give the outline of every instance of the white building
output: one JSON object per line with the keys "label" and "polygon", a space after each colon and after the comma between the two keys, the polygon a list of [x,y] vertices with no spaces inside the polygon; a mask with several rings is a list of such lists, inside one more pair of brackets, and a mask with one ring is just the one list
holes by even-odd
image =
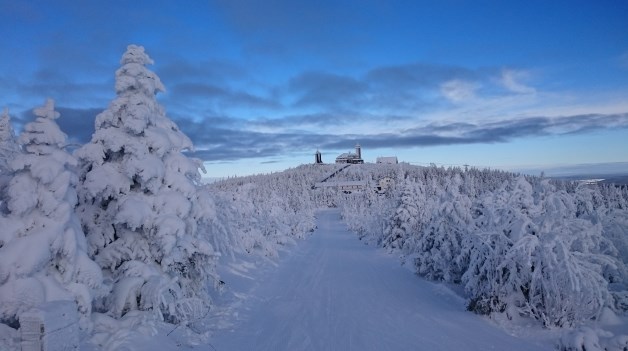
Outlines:
{"label": "white building", "polygon": [[340,155],[336,158],[336,163],[362,164],[364,163],[364,161],[361,156],[361,146],[358,144],[356,144],[355,149],[355,153],[347,152],[349,153],[344,153]]}
{"label": "white building", "polygon": [[386,192],[390,189],[395,185],[394,179],[390,177],[384,177],[380,179],[379,180],[378,185],[376,188],[376,192],[381,194]]}
{"label": "white building", "polygon": [[317,183],[313,188],[331,188],[349,194],[355,192],[361,192],[365,190],[367,185],[366,181],[338,181],[336,182],[327,182]]}
{"label": "white building", "polygon": [[377,157],[376,162],[378,164],[398,164],[398,160],[396,156],[392,156],[390,157]]}

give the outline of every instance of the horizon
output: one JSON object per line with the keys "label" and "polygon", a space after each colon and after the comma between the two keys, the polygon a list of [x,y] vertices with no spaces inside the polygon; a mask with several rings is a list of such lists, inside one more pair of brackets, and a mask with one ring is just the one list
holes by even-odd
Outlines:
{"label": "horizon", "polygon": [[[581,178],[584,180],[590,177],[596,177],[600,176],[613,178],[616,177],[622,177],[620,184],[628,184],[628,179],[622,179],[628,176],[628,162],[595,163],[562,165],[535,165],[523,166],[507,169],[509,168],[476,167],[478,166],[463,164],[444,164],[432,163],[430,164],[399,161],[399,163],[406,163],[413,166],[426,167],[433,165],[439,167],[455,167],[460,168],[469,167],[479,169],[497,170],[527,175],[538,176],[542,174],[547,177],[562,179]],[[280,173],[285,171],[305,165],[314,163],[314,162],[296,165],[283,169],[272,170],[265,172],[256,172],[248,174],[234,174],[223,176],[215,176],[202,174],[202,183],[210,183],[231,178],[253,176],[276,173]],[[335,164],[334,162],[327,162],[322,165],[328,165]],[[374,164],[376,163],[365,160],[365,164]]]}
{"label": "horizon", "polygon": [[60,127],[74,143],[86,143],[92,135],[95,116],[106,108],[114,96],[114,75],[127,44],[143,45],[155,64],[148,67],[160,77],[167,91],[157,96],[167,115],[193,140],[196,150],[192,155],[203,160],[208,172],[205,178],[222,178],[280,171],[312,162],[318,148],[327,164],[360,142],[366,162],[381,156],[397,156],[400,162],[512,170],[576,168],[586,164],[592,168],[613,164],[628,173],[628,89],[628,3],[623,1],[487,2],[446,1],[437,3],[321,2],[205,1],[182,5],[175,2],[60,2],[0,0],[0,9],[7,17],[0,25],[5,64],[0,72],[0,108],[8,107],[16,131],[32,119],[32,110],[49,97],[57,101]]}

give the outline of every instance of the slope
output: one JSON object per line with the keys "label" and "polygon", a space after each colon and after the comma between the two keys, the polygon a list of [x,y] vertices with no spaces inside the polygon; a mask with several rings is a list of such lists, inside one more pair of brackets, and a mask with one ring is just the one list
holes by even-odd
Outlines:
{"label": "slope", "polygon": [[443,286],[420,279],[399,265],[397,259],[376,249],[362,244],[353,233],[347,232],[337,210],[330,209],[318,212],[318,228],[309,240],[302,243],[283,259],[275,270],[269,272],[254,286],[238,309],[232,328],[216,332],[210,343],[217,350],[462,350],[552,350],[550,342],[536,342],[511,336],[485,319],[464,310],[464,301]]}

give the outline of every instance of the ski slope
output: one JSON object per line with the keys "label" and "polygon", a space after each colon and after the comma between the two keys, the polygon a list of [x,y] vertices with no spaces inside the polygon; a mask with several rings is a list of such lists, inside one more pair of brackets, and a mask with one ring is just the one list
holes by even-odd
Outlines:
{"label": "ski slope", "polygon": [[444,286],[421,279],[399,265],[396,258],[358,240],[356,235],[347,231],[337,210],[331,209],[318,212],[318,228],[309,239],[301,243],[278,263],[278,267],[267,272],[243,296],[229,328],[217,331],[211,339],[212,350],[226,350],[454,350],[553,350],[550,341],[535,341],[530,338],[521,339],[510,335],[486,319],[465,311],[465,301]]}

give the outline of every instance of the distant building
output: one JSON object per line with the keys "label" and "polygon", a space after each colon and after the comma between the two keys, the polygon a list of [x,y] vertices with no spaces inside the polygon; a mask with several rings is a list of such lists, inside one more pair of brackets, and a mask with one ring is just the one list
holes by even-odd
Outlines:
{"label": "distant building", "polygon": [[393,157],[377,157],[376,162],[378,164],[398,164],[398,160],[396,156],[391,156]]}
{"label": "distant building", "polygon": [[315,164],[323,164],[322,159],[322,155],[320,151],[318,149],[315,154]]}
{"label": "distant building", "polygon": [[367,185],[366,181],[336,181],[334,182],[326,182],[318,183],[314,185],[313,189],[335,189],[346,194],[350,194],[356,192],[361,192],[365,189]]}
{"label": "distant building", "polygon": [[355,153],[347,152],[349,153],[344,153],[340,155],[336,158],[336,163],[360,164],[361,164],[365,163],[361,156],[361,146],[358,144],[356,144],[355,149]]}
{"label": "distant building", "polygon": [[390,177],[384,177],[380,179],[379,180],[378,185],[376,188],[376,192],[381,194],[386,192],[390,189],[395,185],[394,179]]}

